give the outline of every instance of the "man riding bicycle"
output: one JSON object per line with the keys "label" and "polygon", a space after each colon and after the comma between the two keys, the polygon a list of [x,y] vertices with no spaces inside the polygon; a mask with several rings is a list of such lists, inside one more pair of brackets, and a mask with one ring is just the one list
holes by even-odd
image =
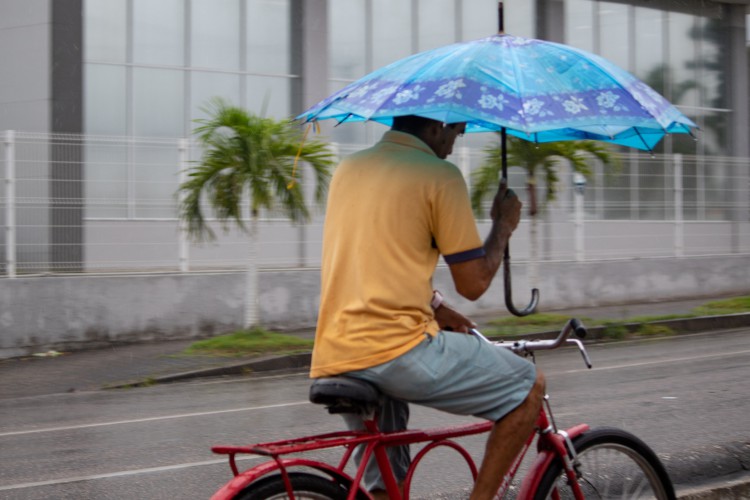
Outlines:
{"label": "man riding bicycle", "polygon": [[[531,362],[467,333],[474,323],[448,306],[432,286],[432,276],[441,254],[448,265],[458,294],[470,300],[477,300],[489,287],[501,263],[503,251],[520,218],[521,203],[513,192],[502,186],[492,203],[492,230],[482,243],[471,210],[467,188],[459,169],[445,159],[452,151],[454,141],[466,130],[463,123],[446,124],[417,116],[395,117],[392,127],[375,146],[345,158],[335,171],[330,187],[323,240],[321,300],[311,371],[311,378],[344,375],[374,383],[387,398],[380,412],[380,428],[385,431],[405,430],[408,418],[408,401],[454,413],[478,416],[495,422],[471,498],[492,498],[533,427],[544,395],[544,378]],[[409,451],[405,447],[388,450],[396,478],[404,480],[409,464]],[[373,459],[365,474],[365,485],[378,499],[384,486]],[[350,428],[362,428],[361,418],[351,414],[345,417]]]}

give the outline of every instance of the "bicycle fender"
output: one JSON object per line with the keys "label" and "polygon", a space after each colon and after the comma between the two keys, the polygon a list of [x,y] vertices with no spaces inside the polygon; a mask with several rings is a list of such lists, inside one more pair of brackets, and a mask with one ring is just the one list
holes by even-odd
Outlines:
{"label": "bicycle fender", "polygon": [[[328,475],[344,484],[352,484],[353,478],[334,467],[324,463],[305,459],[283,459],[279,462],[273,461],[269,461],[242,472],[227,483],[212,496],[210,500],[232,500],[239,493],[252,483],[283,468],[287,469],[291,467],[306,467],[315,469]],[[360,486],[357,488],[364,494],[367,492]]]}
{"label": "bicycle fender", "polygon": [[[538,454],[533,464],[525,476],[520,488],[517,499],[521,500],[526,499],[531,499],[536,491],[545,471],[550,464],[558,455],[552,450],[541,450]],[[580,424],[565,430],[571,440],[577,437],[590,429],[587,424]]]}

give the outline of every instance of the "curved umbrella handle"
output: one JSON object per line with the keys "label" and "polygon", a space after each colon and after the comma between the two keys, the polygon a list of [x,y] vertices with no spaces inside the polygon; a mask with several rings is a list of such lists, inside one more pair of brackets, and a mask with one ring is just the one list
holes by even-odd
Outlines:
{"label": "curved umbrella handle", "polygon": [[521,317],[529,315],[535,312],[539,301],[539,291],[536,287],[532,289],[532,295],[530,303],[521,311],[517,310],[512,300],[510,262],[509,247],[506,245],[503,264],[504,270],[504,279],[505,301],[506,306],[509,312],[516,316]]}

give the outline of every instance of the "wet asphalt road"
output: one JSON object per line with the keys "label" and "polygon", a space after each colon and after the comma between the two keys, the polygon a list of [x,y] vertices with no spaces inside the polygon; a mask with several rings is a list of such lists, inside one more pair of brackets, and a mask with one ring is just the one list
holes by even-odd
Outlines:
{"label": "wet asphalt road", "polygon": [[[341,429],[340,419],[307,402],[308,380],[304,374],[269,377],[243,377],[140,388],[0,399],[0,498],[7,499],[200,499],[207,498],[232,476],[223,458],[209,452],[212,444],[242,444]],[[590,346],[594,370],[586,370],[578,353],[570,348],[538,355],[538,365],[546,374],[555,414],[562,427],[585,421],[593,426],[608,425],[627,429],[645,440],[661,456],[677,483],[683,484],[726,472],[726,457],[740,443],[750,443],[750,329]],[[468,487],[469,474],[448,450],[430,456],[417,476],[418,497],[429,498]],[[435,426],[468,421],[427,409],[412,408],[413,427]],[[484,438],[480,436],[463,441],[475,456],[481,456]],[[247,467],[257,462],[251,459],[239,463]]]}

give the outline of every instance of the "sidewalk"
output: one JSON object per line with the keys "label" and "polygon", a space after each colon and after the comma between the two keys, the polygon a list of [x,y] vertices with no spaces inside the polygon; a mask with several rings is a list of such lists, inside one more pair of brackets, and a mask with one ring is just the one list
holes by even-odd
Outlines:
{"label": "sidewalk", "polygon": [[[57,357],[29,357],[0,360],[0,398],[32,396],[67,392],[96,390],[104,388],[172,381],[200,377],[226,375],[287,369],[303,369],[307,366],[309,355],[234,358],[199,356],[183,356],[179,354],[193,342],[191,340],[118,345],[102,349],[65,353]],[[687,314],[695,307],[713,299],[704,298],[680,301],[621,305],[560,311],[548,311],[581,318],[623,320],[634,316]],[[314,333],[311,329],[292,333],[312,339]],[[497,315],[475,318],[481,327],[484,322]]]}

